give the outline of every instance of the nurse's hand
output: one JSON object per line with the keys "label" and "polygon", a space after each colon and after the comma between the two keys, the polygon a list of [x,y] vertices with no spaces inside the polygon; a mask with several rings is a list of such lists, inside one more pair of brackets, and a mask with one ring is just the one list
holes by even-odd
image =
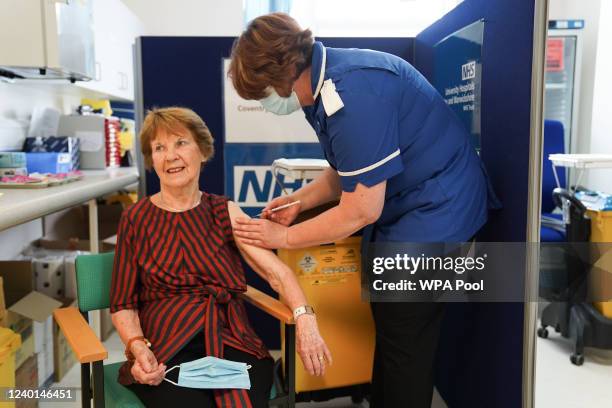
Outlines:
{"label": "nurse's hand", "polygon": [[297,200],[289,196],[280,196],[269,202],[262,212],[261,218],[270,220],[288,227],[297,217],[301,210],[301,204],[299,203],[275,212],[269,211],[275,208],[295,201]]}
{"label": "nurse's hand", "polygon": [[235,237],[236,236],[246,244],[253,245],[265,248],[272,249],[288,248],[287,237],[288,227],[265,219],[254,219],[242,217],[238,217],[233,228]]}

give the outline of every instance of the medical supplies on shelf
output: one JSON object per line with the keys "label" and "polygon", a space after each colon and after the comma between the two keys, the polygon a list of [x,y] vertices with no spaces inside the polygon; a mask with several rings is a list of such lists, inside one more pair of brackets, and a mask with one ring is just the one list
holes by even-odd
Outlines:
{"label": "medical supplies on shelf", "polygon": [[64,173],[53,174],[49,173],[33,173],[26,176],[22,175],[6,176],[0,177],[0,188],[24,188],[28,189],[37,188],[45,188],[80,180],[83,178],[83,173],[77,170]]}

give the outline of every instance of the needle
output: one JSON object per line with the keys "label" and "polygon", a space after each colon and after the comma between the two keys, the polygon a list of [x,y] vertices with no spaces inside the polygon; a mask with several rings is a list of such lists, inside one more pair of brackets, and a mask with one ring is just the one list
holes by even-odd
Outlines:
{"label": "needle", "polygon": [[[273,212],[275,212],[292,206],[300,203],[302,201],[298,200],[274,208],[268,211]],[[256,217],[259,217],[264,213],[262,212],[258,214],[257,213]]]}

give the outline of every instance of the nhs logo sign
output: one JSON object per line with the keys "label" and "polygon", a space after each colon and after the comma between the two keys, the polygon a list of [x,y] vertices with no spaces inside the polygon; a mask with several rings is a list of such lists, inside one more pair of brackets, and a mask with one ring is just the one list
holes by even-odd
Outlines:
{"label": "nhs logo sign", "polygon": [[251,165],[247,166],[235,165],[233,168],[233,179],[234,193],[233,197],[234,201],[242,207],[264,207],[272,199],[283,194],[283,188],[287,193],[291,193],[311,181],[310,179],[293,179],[279,174],[275,180],[270,166]]}
{"label": "nhs logo sign", "polygon": [[461,66],[463,67],[462,68],[462,79],[463,81],[471,79],[474,79],[476,76],[476,61],[471,61]]}

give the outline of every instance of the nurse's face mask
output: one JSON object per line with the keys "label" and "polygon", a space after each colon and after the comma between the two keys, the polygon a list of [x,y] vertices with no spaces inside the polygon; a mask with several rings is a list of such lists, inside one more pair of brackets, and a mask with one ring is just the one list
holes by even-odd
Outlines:
{"label": "nurse's face mask", "polygon": [[180,366],[175,366],[167,370],[166,374],[175,368],[180,367],[178,378],[178,383],[166,378],[164,380],[178,386],[191,388],[206,389],[250,389],[250,380],[248,370],[251,366],[241,362],[235,362],[210,356],[180,364]]}
{"label": "nurse's face mask", "polygon": [[296,91],[293,91],[289,97],[281,97],[274,88],[268,87],[268,96],[260,100],[260,102],[266,111],[279,115],[288,115],[302,108],[301,107]]}

